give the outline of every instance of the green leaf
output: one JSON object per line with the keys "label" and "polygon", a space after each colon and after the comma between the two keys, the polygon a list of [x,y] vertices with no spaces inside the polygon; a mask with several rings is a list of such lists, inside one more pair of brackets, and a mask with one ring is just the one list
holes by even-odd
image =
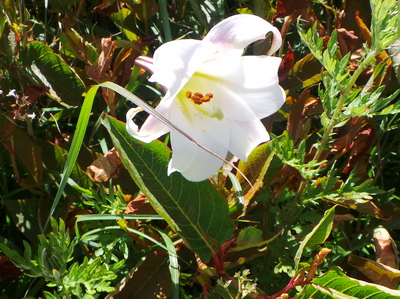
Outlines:
{"label": "green leaf", "polygon": [[263,240],[262,235],[262,231],[254,227],[249,227],[247,228],[242,230],[239,234],[236,242],[237,246],[228,250],[230,252],[240,251],[243,250],[256,247],[260,247],[265,245],[269,243],[279,236],[282,233],[280,232],[271,238],[267,240]]}
{"label": "green leaf", "polygon": [[82,81],[78,76],[67,64],[60,56],[54,53],[51,48],[43,43],[37,41],[33,41],[27,45],[25,49],[21,49],[20,56],[22,64],[27,68],[28,75],[34,78],[35,83],[44,85],[50,88],[50,94],[57,100],[72,106],[80,105],[82,102],[82,95],[85,90],[85,87]]}
{"label": "green leaf", "polygon": [[20,181],[20,185],[26,188],[36,187],[41,186],[43,173],[42,156],[42,151],[41,147],[37,145],[27,133],[20,129],[13,123],[2,117],[0,120],[0,132],[5,132],[0,134],[0,141],[8,148],[12,149],[11,155],[13,155],[18,164],[23,166],[24,170],[28,173],[28,178],[22,179]]}
{"label": "green leaf", "polygon": [[[50,210],[50,216],[52,216],[60,200],[65,187],[67,183],[68,179],[75,167],[75,163],[82,145],[83,139],[86,131],[94,100],[97,89],[93,88],[88,91],[83,104],[81,110],[76,127],[74,135],[63,172],[62,171],[60,186],[58,190],[52,206]],[[47,220],[44,228],[46,228],[49,220]]]}
{"label": "green leaf", "polygon": [[136,24],[136,20],[133,13],[128,9],[126,8],[121,8],[117,13],[113,13],[111,14],[111,18],[123,33],[126,37],[127,40],[133,41],[138,40],[138,36],[142,35],[141,34],[140,30],[137,29],[135,25]]}
{"label": "green leaf", "polygon": [[281,167],[281,162],[276,163],[277,158],[274,160],[275,155],[272,144],[276,142],[276,139],[271,141],[263,144],[254,149],[246,161],[248,162],[240,161],[238,167],[241,171],[250,181],[253,186],[251,187],[245,180],[241,174],[237,173],[238,180],[243,186],[243,193],[245,196],[245,204],[244,213],[245,213],[247,206],[256,193],[265,185],[264,180],[267,174],[274,175],[279,167]]}
{"label": "green leaf", "polygon": [[180,267],[179,268],[178,258],[173,240],[164,232],[161,230],[154,227],[154,228],[162,237],[168,249],[169,259],[169,270],[171,275],[172,287],[172,294],[171,299],[179,299],[180,289],[179,271]]}
{"label": "green leaf", "polygon": [[[100,257],[90,261],[85,256],[82,263],[82,264],[75,263],[68,269],[68,273],[63,279],[62,285],[64,289],[69,290],[75,295],[79,298],[83,298],[80,295],[82,294],[81,285],[82,284],[84,288],[84,292],[87,294],[92,295],[96,294],[98,292],[112,292],[114,289],[114,287],[110,286],[110,281],[116,279],[117,275],[113,271],[109,270],[109,266],[103,263]],[[122,263],[118,263],[116,270],[122,266]]]}
{"label": "green leaf", "polygon": [[376,50],[377,54],[378,53],[385,48],[399,37],[400,33],[399,22],[399,11],[400,3],[397,3],[397,6],[395,0],[370,0],[371,9],[372,13],[371,30],[372,34],[372,42],[371,49]]}
{"label": "green leaf", "polygon": [[335,205],[332,208],[326,211],[323,217],[317,225],[313,229],[309,234],[307,234],[296,253],[294,260],[295,262],[295,267],[297,270],[304,248],[307,247],[312,247],[318,244],[324,243],[330,233],[332,229],[335,209]]}
{"label": "green leaf", "polygon": [[135,182],[141,189],[155,209],[185,241],[186,245],[199,255],[202,261],[206,262],[214,255],[219,245],[232,237],[233,223],[229,218],[227,202],[213,187],[209,181],[205,181],[198,183],[188,182],[180,174],[175,172],[168,176],[167,171],[171,153],[166,145],[158,141],[147,144],[138,141],[126,132],[125,124],[110,117],[104,117],[103,122],[108,131],[124,165],[128,170]]}
{"label": "green leaf", "polygon": [[84,40],[75,30],[71,28],[67,28],[65,31],[60,33],[60,40],[63,46],[63,50],[64,50],[70,53],[75,57],[89,64],[95,64],[97,61],[97,53],[95,48],[89,43]]}
{"label": "green leaf", "polygon": [[50,293],[51,292],[44,291],[43,293],[46,299],[57,299],[60,298],[56,296]]}
{"label": "green leaf", "polygon": [[[340,267],[333,267],[324,276],[312,279],[313,285],[307,285],[301,294],[300,294],[295,297],[304,299],[309,298],[317,299],[338,298],[358,298],[363,299],[367,298],[380,299],[393,299],[400,298],[400,291],[387,288],[380,285],[369,283],[346,276]],[[322,287],[327,291],[321,291]],[[330,293],[326,292],[330,290]]]}

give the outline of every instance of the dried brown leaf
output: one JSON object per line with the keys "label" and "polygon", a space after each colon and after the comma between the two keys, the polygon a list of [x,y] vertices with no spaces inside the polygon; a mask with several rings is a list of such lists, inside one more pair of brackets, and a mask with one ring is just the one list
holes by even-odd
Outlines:
{"label": "dried brown leaf", "polygon": [[105,299],[143,298],[150,299],[165,298],[169,298],[172,291],[171,277],[169,274],[169,270],[168,255],[161,255],[149,254],[139,268],[132,271],[116,286],[116,290],[108,295]]}
{"label": "dried brown leaf", "polygon": [[107,81],[112,81],[113,74],[110,70],[110,66],[115,48],[115,44],[110,37],[108,38],[102,38],[101,43],[102,51],[100,55],[96,64],[92,65],[86,65],[85,69],[88,76],[92,79],[99,83]]}
{"label": "dried brown leaf", "polygon": [[124,214],[156,214],[153,207],[150,204],[147,200],[147,197],[143,194],[139,194],[137,197],[130,201],[129,202],[125,211]]}
{"label": "dried brown leaf", "polygon": [[97,159],[87,168],[87,174],[93,181],[102,182],[108,181],[110,178],[117,177],[119,170],[122,166],[122,163],[119,156],[118,152],[113,148],[103,156]]}
{"label": "dried brown leaf", "polygon": [[24,95],[29,103],[31,105],[35,103],[39,97],[40,96],[46,94],[51,89],[43,85],[40,85],[32,84],[24,90]]}
{"label": "dried brown leaf", "polygon": [[287,78],[289,74],[289,72],[293,69],[295,60],[294,53],[289,43],[288,45],[288,49],[283,59],[282,60],[278,70],[279,82],[281,82]]}
{"label": "dried brown leaf", "polygon": [[123,7],[123,3],[118,1],[112,0],[104,0],[92,10],[93,13],[97,13],[96,12],[102,15],[104,15],[108,17],[111,16],[112,13],[116,13]]}
{"label": "dried brown leaf", "polygon": [[370,45],[371,47],[372,35],[368,27],[360,17],[359,14],[358,10],[355,15],[355,19],[363,37],[366,41],[369,47]]}
{"label": "dried brown leaf", "polygon": [[359,37],[355,36],[353,31],[348,31],[347,29],[343,28],[339,28],[337,29],[338,35],[338,43],[340,51],[342,56],[345,56],[347,53],[352,52],[355,50],[358,38]]}
{"label": "dried brown leaf", "polygon": [[348,261],[350,265],[355,267],[362,273],[369,278],[373,282],[396,290],[398,284],[400,280],[400,271],[398,270],[372,260],[364,258],[351,254]]}
{"label": "dried brown leaf", "polygon": [[376,253],[376,262],[389,266],[393,268],[398,269],[398,264],[397,249],[395,244],[388,231],[384,227],[380,226],[375,229],[373,234],[374,242]]}
{"label": "dried brown leaf", "polygon": [[274,16],[274,19],[278,17],[283,17],[291,15],[306,8],[313,0],[279,0],[277,1],[276,12]]}
{"label": "dried brown leaf", "polygon": [[0,256],[0,281],[4,280],[11,277],[16,277],[21,275],[21,270],[17,267],[11,262],[9,257],[5,256]]}
{"label": "dried brown leaf", "polygon": [[347,173],[354,167],[357,162],[368,154],[376,137],[376,129],[374,126],[367,124],[369,125],[364,126],[360,132],[356,136],[349,146],[351,150],[349,159],[347,164],[342,173]]}
{"label": "dried brown leaf", "polygon": [[295,143],[297,142],[301,131],[305,122],[305,105],[310,96],[310,91],[311,90],[307,89],[300,94],[299,98],[295,101],[294,102],[288,120],[287,126],[287,130],[289,133],[292,139]]}

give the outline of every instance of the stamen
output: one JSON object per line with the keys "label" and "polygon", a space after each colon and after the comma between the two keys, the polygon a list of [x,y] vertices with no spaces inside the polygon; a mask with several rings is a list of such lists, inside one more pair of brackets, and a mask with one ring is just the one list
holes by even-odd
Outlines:
{"label": "stamen", "polygon": [[200,105],[205,102],[209,102],[213,97],[213,95],[212,93],[208,93],[204,96],[202,93],[196,92],[193,95],[190,91],[186,91],[185,95],[187,96],[185,97],[192,99],[192,100],[195,104]]}

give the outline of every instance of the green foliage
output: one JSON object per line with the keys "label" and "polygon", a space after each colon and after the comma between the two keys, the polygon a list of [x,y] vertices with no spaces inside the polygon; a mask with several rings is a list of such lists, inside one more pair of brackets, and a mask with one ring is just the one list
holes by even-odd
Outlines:
{"label": "green foliage", "polygon": [[72,295],[82,298],[97,298],[100,292],[109,292],[115,290],[110,285],[110,281],[117,277],[116,273],[124,263],[123,259],[118,263],[111,265],[104,264],[101,258],[96,258],[89,261],[86,256],[82,263],[75,262],[71,265],[68,265],[73,258],[73,252],[76,241],[71,241],[69,234],[62,219],[60,219],[58,224],[54,218],[50,218],[51,226],[52,231],[48,234],[43,234],[38,237],[39,241],[37,252],[33,258],[31,245],[24,241],[24,256],[20,255],[16,250],[10,249],[6,244],[0,244],[0,248],[6,255],[10,257],[14,264],[31,277],[43,277],[46,281],[49,287],[56,287],[57,291],[53,295],[46,293],[46,298],[68,298]]}
{"label": "green foliage", "polygon": [[398,298],[400,295],[399,291],[353,279],[346,276],[339,267],[334,267],[321,277],[313,280],[315,284],[307,286],[303,292],[295,297],[298,298],[350,298],[365,298],[369,296],[373,296],[373,298]]}
{"label": "green foliage", "polygon": [[71,242],[68,231],[66,231],[64,221],[60,219],[59,225],[54,218],[51,218],[51,223],[52,231],[46,235],[43,234],[39,236],[39,243],[37,253],[33,258],[32,253],[32,249],[28,242],[24,242],[24,255],[22,256],[16,251],[11,249],[4,244],[0,244],[1,250],[14,260],[15,263],[22,269],[26,271],[29,276],[36,277],[43,277],[52,284],[59,285],[67,270],[67,263],[71,261],[74,247],[74,242]]}

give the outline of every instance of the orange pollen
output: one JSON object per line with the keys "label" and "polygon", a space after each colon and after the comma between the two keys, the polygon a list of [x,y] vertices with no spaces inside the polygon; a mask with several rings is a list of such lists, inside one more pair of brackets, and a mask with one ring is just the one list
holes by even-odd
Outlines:
{"label": "orange pollen", "polygon": [[208,93],[204,96],[203,94],[197,92],[193,94],[189,91],[187,91],[185,95],[186,95],[187,98],[192,99],[192,100],[195,104],[200,105],[205,102],[209,102],[213,97],[213,95],[212,93]]}

